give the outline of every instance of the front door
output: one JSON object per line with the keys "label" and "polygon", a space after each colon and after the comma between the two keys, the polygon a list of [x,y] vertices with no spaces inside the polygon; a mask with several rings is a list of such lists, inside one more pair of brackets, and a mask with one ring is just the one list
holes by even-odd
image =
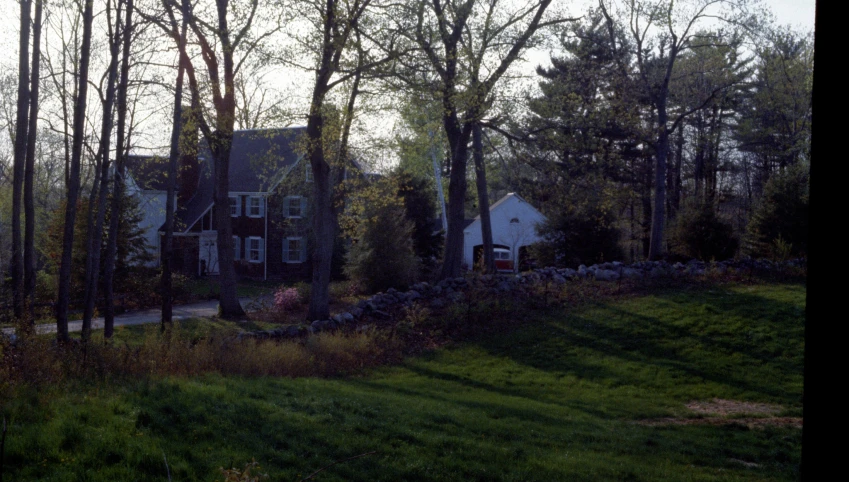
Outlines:
{"label": "front door", "polygon": [[199,247],[200,275],[210,275],[219,273],[217,246],[217,233],[213,232],[211,233],[203,233],[200,237]]}

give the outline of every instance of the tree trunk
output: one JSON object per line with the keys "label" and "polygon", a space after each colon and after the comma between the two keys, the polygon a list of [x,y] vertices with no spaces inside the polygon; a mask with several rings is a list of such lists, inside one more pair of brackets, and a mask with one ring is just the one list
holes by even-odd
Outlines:
{"label": "tree trunk", "polygon": [[307,321],[318,320],[324,320],[329,318],[329,284],[330,280],[333,242],[332,199],[331,173],[328,165],[323,158],[323,153],[315,153],[321,149],[313,149],[313,155],[309,156],[313,172],[313,201],[314,205],[313,216],[313,226],[315,245],[312,254],[313,271],[310,302]]}
{"label": "tree trunk", "polygon": [[669,132],[667,126],[666,96],[658,103],[658,138],[655,169],[655,188],[654,209],[652,215],[651,236],[648,256],[650,260],[659,260],[664,254],[664,236],[666,189],[666,179]]}
{"label": "tree trunk", "polygon": [[324,98],[324,88],[321,84],[321,74],[315,87],[306,133],[309,140],[309,158],[313,175],[313,227],[315,243],[312,253],[312,277],[311,294],[307,321],[329,319],[329,286],[331,270],[333,241],[333,217],[331,174],[331,169],[325,159],[322,136],[325,121],[321,111]]}
{"label": "tree trunk", "polygon": [[707,144],[704,124],[703,113],[699,112],[696,119],[697,139],[696,151],[694,158],[694,198],[697,203],[702,203],[704,199],[705,157],[705,153],[707,149],[706,142]]}
{"label": "tree trunk", "polygon": [[670,208],[671,220],[680,210],[682,183],[681,175],[682,171],[683,149],[684,142],[683,127],[683,122],[678,125],[678,134],[676,140],[676,147],[675,162],[672,177],[672,191]]}
{"label": "tree trunk", "polygon": [[442,116],[449,144],[450,156],[449,196],[447,210],[448,231],[446,236],[444,257],[441,275],[442,279],[460,276],[463,262],[464,238],[463,232],[465,215],[464,205],[467,188],[466,170],[468,154],[468,142],[470,129],[459,129],[456,112],[452,113],[453,105],[444,101],[446,113]]}
{"label": "tree trunk", "polygon": [[213,217],[217,234],[217,244],[219,267],[219,277],[221,293],[219,303],[220,316],[225,319],[236,320],[244,318],[245,313],[238,299],[237,292],[237,279],[234,263],[234,250],[229,200],[229,165],[233,134],[232,125],[234,120],[231,115],[229,123],[229,129],[225,131],[217,130],[213,133],[213,139],[211,149],[215,160],[214,179],[215,186],[214,194]]}
{"label": "tree trunk", "polygon": [[642,158],[642,162],[644,170],[643,175],[643,187],[641,195],[642,217],[641,227],[642,235],[642,255],[644,259],[648,259],[649,255],[651,232],[652,206],[652,196],[651,198],[653,178],[652,175],[653,171],[652,167],[653,159],[649,157]]}
{"label": "tree trunk", "polygon": [[[484,259],[484,271],[491,274],[496,272],[494,256],[494,250],[489,205],[485,166],[483,157],[482,130],[481,126],[479,122],[475,122],[473,128],[472,136],[473,152],[480,214]],[[514,262],[517,262],[514,255]]]}
{"label": "tree trunk", "polygon": [[[177,161],[180,154],[179,149],[179,142],[182,129],[183,112],[182,107],[182,94],[185,69],[182,62],[182,57],[178,57],[178,71],[175,88],[173,118],[167,182],[165,229],[162,252],[161,296],[162,300],[161,311],[161,326],[164,331],[166,323],[172,323],[172,273],[174,218],[175,189],[177,172]],[[187,16],[184,15],[181,29],[179,42],[184,46],[186,42],[187,22]],[[180,52],[185,48],[181,47]]]}
{"label": "tree trunk", "polygon": [[324,101],[329,88],[329,83],[334,69],[332,60],[338,50],[345,48],[345,42],[337,43],[340,39],[335,38],[338,30],[336,2],[329,0],[322,5],[325,10],[322,21],[323,35],[319,65],[313,90],[306,131],[308,142],[308,155],[313,175],[313,231],[315,243],[312,253],[312,276],[311,295],[307,317],[307,321],[329,319],[329,287],[332,264],[332,256],[334,236],[332,171],[325,157],[323,133],[325,126]]}
{"label": "tree trunk", "polygon": [[122,209],[124,160],[126,155],[125,142],[127,104],[127,93],[130,50],[132,31],[133,0],[126,0],[126,7],[122,35],[122,57],[120,78],[117,88],[117,113],[115,161],[113,181],[113,193],[110,209],[111,213],[104,270],[104,295],[105,301],[104,324],[104,337],[108,339],[113,336],[115,311],[114,306],[114,289],[113,285],[117,253],[117,240],[120,224],[120,214]]}
{"label": "tree trunk", "polygon": [[39,101],[40,66],[40,47],[43,6],[43,0],[36,0],[36,6],[35,17],[33,27],[33,45],[30,96],[30,104],[28,134],[24,186],[25,231],[24,236],[24,302],[29,313],[30,326],[34,326],[34,315],[33,306],[36,284],[35,227],[34,182],[35,158],[35,150],[37,139]]}
{"label": "tree trunk", "polygon": [[[110,41],[110,59],[103,110],[101,133],[98,154],[100,158],[100,169],[99,182],[94,185],[98,187],[96,202],[89,204],[89,220],[94,220],[93,225],[89,223],[89,249],[87,265],[85,303],[82,324],[82,341],[88,341],[90,337],[92,319],[95,307],[100,274],[100,268],[103,226],[105,218],[107,195],[109,188],[108,178],[110,162],[110,142],[112,130],[113,111],[118,65],[118,51],[120,43],[119,32],[121,21],[119,8],[115,16],[115,24]],[[111,0],[106,1],[107,22],[111,23]],[[91,214],[96,208],[96,218]]]}
{"label": "tree trunk", "polygon": [[60,265],[56,310],[57,324],[57,339],[61,342],[68,341],[68,310],[70,302],[70,287],[73,241],[74,237],[74,225],[76,221],[78,196],[80,187],[80,168],[82,153],[82,144],[85,131],[85,115],[88,85],[92,28],[92,8],[93,0],[86,0],[83,13],[83,35],[81,49],[78,88],[78,95],[75,101],[73,124],[73,133],[71,163],[68,179],[69,183],[67,191],[65,219],[63,234],[63,250]]}
{"label": "tree trunk", "polygon": [[20,9],[19,73],[18,78],[17,113],[15,131],[13,169],[12,236],[10,266],[13,290],[13,302],[15,319],[21,319],[24,315],[24,272],[21,228],[22,198],[22,193],[24,181],[24,168],[26,160],[28,115],[29,105],[29,48],[31,5],[31,0],[20,0]]}

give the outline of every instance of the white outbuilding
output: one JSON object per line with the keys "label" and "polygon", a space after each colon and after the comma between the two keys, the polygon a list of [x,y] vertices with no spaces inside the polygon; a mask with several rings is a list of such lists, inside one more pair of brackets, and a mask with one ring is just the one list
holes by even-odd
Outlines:
{"label": "white outbuilding", "polygon": [[[527,247],[541,239],[537,232],[537,226],[546,220],[545,216],[529,203],[515,193],[509,193],[490,206],[490,215],[494,246],[510,253],[511,265],[516,265],[515,260],[522,260]],[[470,270],[475,263],[482,255],[482,237],[480,216],[478,216],[464,228],[464,265]]]}

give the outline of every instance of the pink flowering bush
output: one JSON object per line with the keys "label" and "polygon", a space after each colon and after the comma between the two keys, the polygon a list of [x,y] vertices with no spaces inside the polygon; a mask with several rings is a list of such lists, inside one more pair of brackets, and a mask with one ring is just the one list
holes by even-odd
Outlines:
{"label": "pink flowering bush", "polygon": [[280,311],[290,311],[296,309],[300,304],[301,300],[301,296],[296,288],[286,288],[285,286],[281,286],[275,293],[274,298],[275,307]]}

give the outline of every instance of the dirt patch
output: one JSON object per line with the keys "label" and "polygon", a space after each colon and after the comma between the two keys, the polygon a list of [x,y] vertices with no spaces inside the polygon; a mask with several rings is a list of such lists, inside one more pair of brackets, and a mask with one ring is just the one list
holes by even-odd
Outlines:
{"label": "dirt patch", "polygon": [[731,462],[740,464],[750,468],[755,468],[760,467],[760,464],[755,463],[733,458],[732,458],[727,459]]}
{"label": "dirt patch", "polygon": [[728,400],[715,398],[710,401],[694,401],[685,405],[689,410],[702,415],[715,415],[723,417],[746,415],[775,415],[784,409],[780,405]]}
{"label": "dirt patch", "polygon": [[798,428],[801,429],[803,424],[803,419],[800,417],[757,417],[735,418],[714,417],[692,418],[671,418],[666,418],[643,420],[637,423],[642,425],[651,426],[680,425],[708,425],[712,426],[733,425],[742,425],[751,428],[763,428],[767,426],[777,426]]}
{"label": "dirt patch", "polygon": [[800,417],[782,417],[774,416],[784,409],[779,405],[731,400],[715,399],[708,401],[693,401],[684,405],[689,411],[695,413],[697,417],[688,418],[672,417],[643,420],[637,423],[643,425],[652,426],[675,425],[707,425],[716,426],[737,424],[746,426],[750,428],[762,428],[766,426],[783,426],[801,428],[804,420]]}

